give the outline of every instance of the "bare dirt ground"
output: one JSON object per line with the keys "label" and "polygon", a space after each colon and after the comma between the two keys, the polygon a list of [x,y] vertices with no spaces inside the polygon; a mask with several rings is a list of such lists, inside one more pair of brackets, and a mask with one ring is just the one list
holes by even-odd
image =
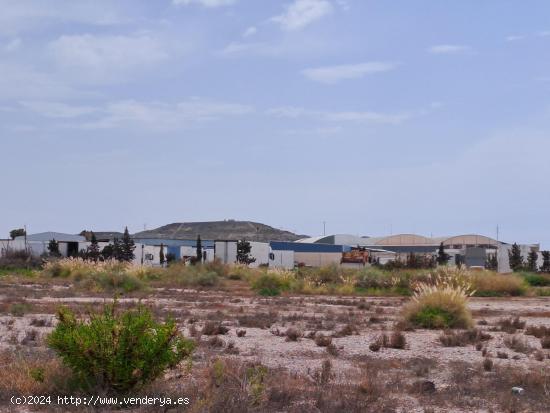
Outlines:
{"label": "bare dirt ground", "polygon": [[[403,349],[382,347],[376,352],[368,347],[384,334],[391,335],[406,298],[307,296],[259,297],[253,294],[242,284],[235,282],[229,291],[206,291],[167,289],[157,289],[141,296],[124,297],[119,300],[122,307],[138,300],[151,307],[157,315],[174,317],[186,335],[193,336],[200,343],[194,355],[194,368],[205,366],[215,357],[262,364],[293,377],[313,378],[328,358],[331,362],[333,383],[355,383],[364,380],[366,364],[376,365],[379,379],[390,387],[393,403],[387,411],[412,412],[444,411],[449,412],[550,411],[550,381],[528,388],[526,379],[514,378],[513,372],[550,371],[550,350],[541,348],[541,339],[524,333],[529,326],[550,326],[550,298],[472,298],[469,305],[478,329],[491,336],[481,343],[450,347],[443,346],[439,338],[443,331],[426,330],[403,331],[406,341]],[[3,283],[0,290],[0,351],[50,354],[44,343],[44,338],[55,325],[55,310],[60,305],[70,306],[84,315],[91,308],[99,308],[108,298],[98,295],[75,292],[69,285]],[[222,325],[230,329],[224,334],[215,335],[200,334],[208,322]],[[526,324],[515,330],[503,329],[500,320],[517,317]],[[328,348],[316,339],[320,335],[331,336],[332,345]],[[481,388],[473,387],[474,376],[487,386],[486,395]],[[490,358],[495,367],[489,371],[483,368],[485,358]],[[523,388],[523,395],[511,394],[514,384]],[[426,386],[426,390],[412,391],[411,387]],[[6,406],[4,411],[27,411]],[[286,337],[289,329],[295,332],[294,337]],[[511,377],[496,377],[504,371]],[[283,406],[279,411],[292,411]],[[182,377],[174,373],[169,377]]]}

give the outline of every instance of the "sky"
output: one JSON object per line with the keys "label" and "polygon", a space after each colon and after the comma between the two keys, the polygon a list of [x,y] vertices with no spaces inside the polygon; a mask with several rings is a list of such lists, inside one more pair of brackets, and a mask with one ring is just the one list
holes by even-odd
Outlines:
{"label": "sky", "polygon": [[326,232],[372,236],[405,233],[439,236],[478,233],[496,238],[496,226],[502,241],[550,245],[550,3],[545,0],[498,0],[447,2],[432,0],[117,0],[0,0],[0,165],[3,177],[0,192],[0,238],[7,237],[9,230],[26,225],[30,234],[43,231],[120,230],[127,226],[134,232],[176,222],[234,219],[250,220],[313,236]]}

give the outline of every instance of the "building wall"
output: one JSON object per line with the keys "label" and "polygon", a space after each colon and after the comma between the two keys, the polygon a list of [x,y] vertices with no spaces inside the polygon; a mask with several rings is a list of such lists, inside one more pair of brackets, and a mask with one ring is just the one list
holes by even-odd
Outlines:
{"label": "building wall", "polygon": [[250,242],[251,248],[250,256],[255,258],[255,262],[248,265],[252,268],[256,268],[262,265],[269,265],[269,256],[271,249],[269,243],[259,242]]}
{"label": "building wall", "polygon": [[294,251],[275,250],[271,252],[273,259],[269,259],[269,267],[274,268],[293,269],[295,265],[295,255]]}
{"label": "building wall", "polygon": [[342,252],[334,253],[336,252],[331,253],[305,252],[294,252],[294,259],[296,264],[302,264],[306,266],[319,267],[328,265],[335,264],[339,265],[341,261],[342,256]]}
{"label": "building wall", "polygon": [[237,252],[237,241],[215,241],[215,258],[219,260],[225,264],[233,264],[236,262]]}

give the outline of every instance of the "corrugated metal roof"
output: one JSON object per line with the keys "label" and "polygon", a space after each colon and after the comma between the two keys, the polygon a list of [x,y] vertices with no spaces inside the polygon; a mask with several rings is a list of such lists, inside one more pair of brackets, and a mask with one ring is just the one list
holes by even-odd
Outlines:
{"label": "corrugated metal roof", "polygon": [[[26,237],[27,241],[48,242],[54,239],[59,242],[84,242],[86,241],[85,237],[78,235],[61,233],[57,232],[42,232],[44,233],[31,234]],[[23,240],[25,239],[24,235],[16,238],[18,240]]]}
{"label": "corrugated metal roof", "polygon": [[274,241],[270,243],[272,250],[284,250],[298,252],[325,253],[335,253],[347,251],[351,250],[351,247],[342,245],[324,244],[308,243],[288,242]]}

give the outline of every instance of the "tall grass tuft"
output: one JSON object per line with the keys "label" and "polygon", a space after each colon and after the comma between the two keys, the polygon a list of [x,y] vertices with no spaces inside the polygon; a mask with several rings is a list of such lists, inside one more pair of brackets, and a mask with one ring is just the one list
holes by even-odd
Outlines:
{"label": "tall grass tuft", "polygon": [[465,272],[458,269],[448,269],[433,276],[430,282],[417,283],[411,300],[405,307],[403,313],[405,320],[419,327],[435,329],[444,328],[470,328],[473,323],[471,314],[467,307],[467,299],[475,292],[472,287]]}

